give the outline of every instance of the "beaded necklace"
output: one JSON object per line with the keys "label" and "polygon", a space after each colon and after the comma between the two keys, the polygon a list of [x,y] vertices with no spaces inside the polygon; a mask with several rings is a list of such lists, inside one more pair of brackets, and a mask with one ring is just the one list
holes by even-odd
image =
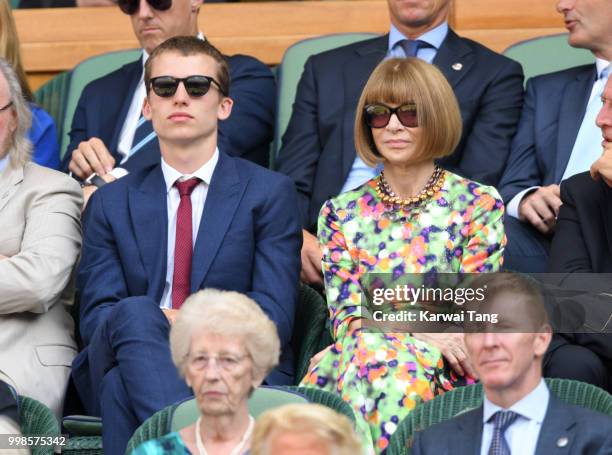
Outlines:
{"label": "beaded necklace", "polygon": [[392,205],[397,205],[404,208],[420,203],[431,197],[442,188],[447,172],[437,165],[436,164],[434,171],[426,184],[420,192],[415,196],[405,199],[403,199],[398,196],[391,190],[389,185],[384,176],[384,172],[383,170],[377,179],[376,191],[378,196],[385,204]]}

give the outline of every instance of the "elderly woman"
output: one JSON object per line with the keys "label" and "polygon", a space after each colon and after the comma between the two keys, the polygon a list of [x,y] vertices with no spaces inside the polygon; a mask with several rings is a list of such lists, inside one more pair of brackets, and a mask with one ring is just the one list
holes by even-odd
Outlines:
{"label": "elderly woman", "polygon": [[11,65],[0,57],[0,351],[0,379],[13,386],[20,394],[30,396],[44,403],[60,417],[71,364],[76,353],[73,322],[67,310],[74,298],[70,279],[79,254],[81,243],[80,214],[82,203],[82,193],[78,184],[68,176],[30,162],[31,144],[26,135],[31,123],[31,112],[24,99],[19,81]]}
{"label": "elderly woman", "polygon": [[145,442],[133,451],[133,455],[170,454],[214,454],[241,455],[249,451],[254,422],[248,411],[248,399],[254,389],[258,387],[266,376],[278,363],[280,352],[280,343],[275,324],[264,313],[256,302],[241,293],[208,289],[198,292],[187,299],[178,313],[170,333],[170,346],[173,360],[182,376],[193,390],[201,414],[195,423],[177,432],[171,433],[159,439]]}
{"label": "elderly woman", "polygon": [[34,98],[22,65],[18,35],[10,5],[9,0],[0,0],[0,57],[5,59],[11,64],[17,75],[24,96],[28,102],[32,117],[32,124],[27,133],[29,139],[33,145],[33,154],[32,159],[35,163],[58,170],[60,164],[59,149],[55,124],[53,120],[48,113],[34,103]]}
{"label": "elderly woman", "polygon": [[348,418],[324,406],[316,404],[292,404],[270,410],[261,415],[256,422],[250,455],[283,455],[306,454],[329,455],[359,455],[362,451],[359,439],[355,433],[352,424]]}
{"label": "elderly woman", "polygon": [[473,373],[461,334],[421,333],[365,333],[360,326],[364,313],[361,302],[370,273],[387,273],[393,277],[429,272],[493,272],[500,268],[505,240],[502,222],[503,204],[496,190],[451,173],[438,166],[434,160],[452,153],[460,138],[461,119],[457,101],[446,79],[435,67],[418,59],[388,59],[377,67],[366,84],[357,108],[355,138],[358,155],[370,166],[382,164],[383,170],[379,176],[359,187],[326,202],[319,217],[319,239],[323,247],[323,270],[335,344],[320,354],[318,365],[303,379],[303,384],[337,393],[353,406],[364,442],[376,451],[384,451],[398,423],[420,402],[470,381]]}

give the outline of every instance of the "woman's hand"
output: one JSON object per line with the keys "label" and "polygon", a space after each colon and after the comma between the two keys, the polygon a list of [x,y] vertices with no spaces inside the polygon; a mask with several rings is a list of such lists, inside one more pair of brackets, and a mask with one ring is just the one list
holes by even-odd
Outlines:
{"label": "woman's hand", "polygon": [[465,345],[463,333],[414,333],[413,336],[419,340],[424,341],[440,350],[445,359],[451,366],[456,373],[462,376],[469,376],[477,379],[477,375],[472,365]]}
{"label": "woman's hand", "polygon": [[308,368],[308,371],[312,371],[313,368],[318,364],[325,354],[330,350],[333,345],[330,345],[324,349],[313,356],[310,361]]}

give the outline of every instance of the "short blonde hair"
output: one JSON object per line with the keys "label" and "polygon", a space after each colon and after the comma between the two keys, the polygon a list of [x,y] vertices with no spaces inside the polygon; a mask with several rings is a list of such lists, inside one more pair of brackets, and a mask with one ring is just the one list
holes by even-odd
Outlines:
{"label": "short blonde hair", "polygon": [[317,404],[291,404],[268,410],[257,419],[253,434],[250,454],[255,455],[272,455],[269,447],[271,438],[277,434],[289,433],[311,434],[330,446],[330,452],[334,455],[358,455],[363,453],[363,449],[349,419],[327,407]]}
{"label": "short blonde hair", "polygon": [[280,342],[275,324],[271,321],[255,301],[243,294],[237,292],[206,289],[191,295],[182,306],[170,331],[170,347],[173,360],[178,369],[181,376],[185,376],[186,361],[190,351],[192,336],[204,333],[241,337],[245,342],[245,348],[253,361],[254,377],[263,380],[268,373],[278,364],[280,353]]}
{"label": "short blonde hair", "polygon": [[443,74],[434,66],[416,58],[408,58],[402,59],[394,58],[382,62],[375,69],[368,80],[357,105],[354,136],[357,154],[367,164],[372,167],[381,162],[382,158],[375,145],[370,128],[365,122],[364,109],[367,104],[381,103],[397,105],[408,103],[416,103],[418,124],[422,131],[416,147],[420,150],[419,158],[440,158],[451,154],[459,143],[462,131],[462,123],[459,105],[452,89]]}
{"label": "short blonde hair", "polygon": [[22,89],[23,95],[28,101],[33,101],[33,96],[28,83],[21,59],[20,46],[16,27],[9,2],[8,0],[0,0],[0,56],[8,61],[14,69]]}

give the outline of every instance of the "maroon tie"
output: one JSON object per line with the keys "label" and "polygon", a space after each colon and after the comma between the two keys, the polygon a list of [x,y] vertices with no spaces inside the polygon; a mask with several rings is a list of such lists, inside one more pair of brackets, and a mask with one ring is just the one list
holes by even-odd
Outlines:
{"label": "maroon tie", "polygon": [[192,261],[193,242],[192,223],[192,206],[190,196],[194,189],[202,181],[197,178],[192,178],[182,182],[176,181],[175,183],[180,195],[180,202],[177,213],[173,279],[172,288],[172,305],[173,309],[179,309],[190,293],[190,281]]}

